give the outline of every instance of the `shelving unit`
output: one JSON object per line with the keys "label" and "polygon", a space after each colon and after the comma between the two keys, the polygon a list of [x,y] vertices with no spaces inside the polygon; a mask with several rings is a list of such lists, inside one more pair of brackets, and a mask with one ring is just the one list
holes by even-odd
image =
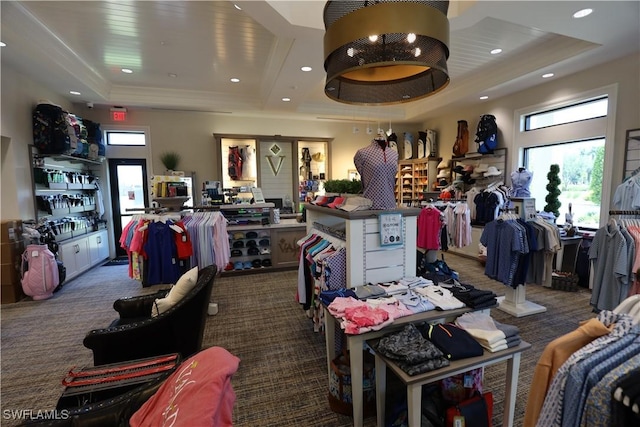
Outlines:
{"label": "shelving unit", "polygon": [[53,232],[56,240],[59,244],[59,257],[65,265],[67,272],[66,278],[70,279],[109,257],[109,238],[104,221],[99,221],[96,209],[96,182],[103,173],[103,162],[66,155],[41,155],[34,146],[30,146],[31,169],[35,219],[38,224],[47,224]]}
{"label": "shelving unit", "polygon": [[430,192],[430,184],[437,181],[437,164],[443,159],[436,157],[428,157],[428,158],[405,160],[398,161],[398,171],[396,177],[396,186],[395,191],[397,204],[403,206],[414,206],[415,204],[425,200],[425,193]]}
{"label": "shelving unit", "polygon": [[[221,212],[229,222],[227,228],[231,253],[230,262],[234,263],[234,269],[222,271],[226,274],[256,273],[280,269],[297,268],[298,264],[296,241],[306,234],[306,224],[299,224],[294,220],[288,221],[283,219],[279,224],[271,223],[271,212],[275,205],[271,202],[246,206],[236,205],[224,205],[219,208]],[[237,263],[242,263],[242,268],[236,268]],[[256,262],[260,260],[260,266]]]}
{"label": "shelving unit", "polygon": [[297,163],[298,173],[298,200],[300,204],[313,200],[315,196],[324,194],[324,181],[328,179],[328,146],[326,142],[312,141],[298,141],[297,145],[298,147]]}
{"label": "shelving unit", "polygon": [[498,175],[486,177],[484,175],[476,177],[472,174],[472,179],[476,180],[473,184],[463,183],[463,191],[467,191],[472,186],[485,187],[490,184],[501,181],[505,183],[507,150],[506,148],[495,149],[493,154],[468,153],[464,156],[456,156],[452,157],[452,181],[460,179],[462,175],[455,172],[456,167],[460,166],[464,167],[468,165],[473,166],[474,169],[481,165],[488,167],[494,167],[501,173]]}

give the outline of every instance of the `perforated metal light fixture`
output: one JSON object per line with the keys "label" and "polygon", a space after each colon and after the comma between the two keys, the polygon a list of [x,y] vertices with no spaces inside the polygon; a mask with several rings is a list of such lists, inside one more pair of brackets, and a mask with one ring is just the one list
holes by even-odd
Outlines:
{"label": "perforated metal light fixture", "polygon": [[403,1],[381,0],[377,1],[328,1],[325,6],[323,16],[326,32],[324,38],[324,66],[327,74],[325,92],[328,97],[341,103],[368,105],[384,105],[414,101],[436,93],[448,85],[449,78],[446,60],[449,56],[449,23],[447,17],[449,1]]}

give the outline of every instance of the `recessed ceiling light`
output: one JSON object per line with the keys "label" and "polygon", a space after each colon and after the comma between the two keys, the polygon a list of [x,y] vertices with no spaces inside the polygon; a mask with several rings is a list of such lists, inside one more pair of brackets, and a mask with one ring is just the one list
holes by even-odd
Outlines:
{"label": "recessed ceiling light", "polygon": [[489,98],[489,97],[485,95],[486,96],[482,96],[478,99],[482,100],[485,100]]}
{"label": "recessed ceiling light", "polygon": [[73,91],[73,90],[69,92],[70,94],[75,95],[81,95],[81,93],[77,91]]}
{"label": "recessed ceiling light", "polygon": [[502,49],[498,48],[492,50],[489,52],[493,55],[497,54],[502,53]]}
{"label": "recessed ceiling light", "polygon": [[588,8],[577,11],[573,15],[573,17],[578,19],[581,18],[585,17],[589,15],[593,12],[593,9]]}
{"label": "recessed ceiling light", "polygon": [[554,73],[546,73],[542,75],[542,78],[549,78],[554,76]]}
{"label": "recessed ceiling light", "polygon": [[240,79],[236,78],[231,78],[230,81],[234,83],[236,83],[240,82]]}
{"label": "recessed ceiling light", "polygon": [[312,70],[312,67],[308,66],[305,66],[301,67],[301,70],[305,72],[308,72]]}
{"label": "recessed ceiling light", "polygon": [[283,102],[287,102],[291,101],[291,99],[287,97],[283,97],[282,100]]}
{"label": "recessed ceiling light", "polygon": [[124,73],[129,74],[133,73],[133,70],[127,68],[123,68],[120,70]]}
{"label": "recessed ceiling light", "polygon": [[173,73],[168,73],[168,76],[172,78],[177,78],[177,74]]}
{"label": "recessed ceiling light", "polygon": [[239,5],[235,4],[234,3],[234,7],[238,10],[242,10],[242,9]]}
{"label": "recessed ceiling light", "polygon": [[4,47],[7,45],[3,42],[0,42],[0,47]]}

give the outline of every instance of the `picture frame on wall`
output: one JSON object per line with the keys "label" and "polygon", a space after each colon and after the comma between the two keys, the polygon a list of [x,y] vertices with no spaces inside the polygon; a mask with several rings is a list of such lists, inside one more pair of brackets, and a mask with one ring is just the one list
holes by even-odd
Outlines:
{"label": "picture frame on wall", "polygon": [[352,181],[355,180],[361,180],[360,175],[356,169],[348,169],[348,180]]}

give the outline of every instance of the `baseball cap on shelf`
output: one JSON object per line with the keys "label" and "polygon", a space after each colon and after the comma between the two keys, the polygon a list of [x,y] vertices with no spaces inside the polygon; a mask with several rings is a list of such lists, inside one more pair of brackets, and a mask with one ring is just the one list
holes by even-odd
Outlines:
{"label": "baseball cap on shelf", "polygon": [[250,231],[246,233],[246,238],[249,239],[254,239],[258,237],[258,233],[254,231]]}
{"label": "baseball cap on shelf", "polygon": [[239,239],[243,239],[244,237],[244,233],[240,232],[236,232],[234,233],[233,234],[233,239],[237,240]]}
{"label": "baseball cap on shelf", "polygon": [[473,170],[478,173],[482,173],[487,172],[489,166],[487,165],[489,164],[480,164]]}
{"label": "baseball cap on shelf", "polygon": [[474,171],[474,166],[469,164],[468,164],[463,167],[463,171],[467,173],[470,173]]}
{"label": "baseball cap on shelf", "polygon": [[232,249],[231,252],[231,257],[238,257],[243,255],[243,252],[239,249]]}
{"label": "baseball cap on shelf", "polygon": [[443,178],[448,178],[449,174],[449,169],[444,169],[440,170],[437,176],[438,179]]}
{"label": "baseball cap on shelf", "polygon": [[489,166],[487,170],[484,174],[485,177],[498,176],[502,174],[503,173],[494,166]]}
{"label": "baseball cap on shelf", "polygon": [[259,247],[250,247],[248,250],[248,254],[251,255],[258,255],[260,252],[258,248]]}
{"label": "baseball cap on shelf", "polygon": [[338,208],[346,211],[352,211],[367,210],[371,208],[372,204],[372,200],[362,197],[357,196],[353,197],[347,197],[344,203]]}
{"label": "baseball cap on shelf", "polygon": [[445,160],[443,159],[437,166],[438,169],[441,169],[448,168],[450,164],[450,160]]}
{"label": "baseball cap on shelf", "polygon": [[239,240],[240,241],[235,241],[233,244],[233,248],[240,248],[244,247],[244,242]]}

